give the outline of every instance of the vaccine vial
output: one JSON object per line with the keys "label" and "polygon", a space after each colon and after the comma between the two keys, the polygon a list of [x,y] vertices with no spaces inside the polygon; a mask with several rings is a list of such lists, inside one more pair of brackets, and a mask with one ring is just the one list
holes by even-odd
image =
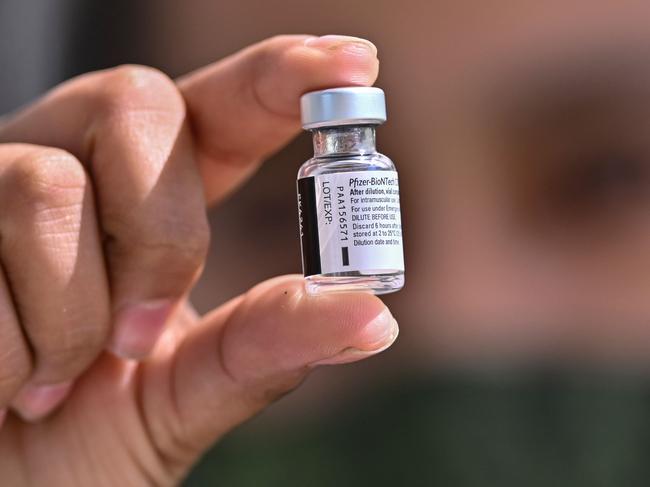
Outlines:
{"label": "vaccine vial", "polygon": [[307,292],[311,294],[346,291],[366,291],[382,294],[398,291],[404,284],[404,264],[398,178],[395,166],[389,158],[377,152],[375,142],[375,128],[386,120],[385,96],[381,89],[373,87],[345,87],[306,93],[301,99],[302,127],[312,132],[314,156],[301,166],[297,179],[299,223],[304,274]]}

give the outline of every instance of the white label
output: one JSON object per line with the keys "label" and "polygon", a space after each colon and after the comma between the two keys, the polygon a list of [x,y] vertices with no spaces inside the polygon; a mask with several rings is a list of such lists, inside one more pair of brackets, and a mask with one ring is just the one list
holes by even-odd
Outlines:
{"label": "white label", "polygon": [[389,271],[404,271],[398,177],[396,171],[360,171],[319,175],[314,177],[317,212],[321,270],[322,274],[356,271],[366,274],[385,273]]}

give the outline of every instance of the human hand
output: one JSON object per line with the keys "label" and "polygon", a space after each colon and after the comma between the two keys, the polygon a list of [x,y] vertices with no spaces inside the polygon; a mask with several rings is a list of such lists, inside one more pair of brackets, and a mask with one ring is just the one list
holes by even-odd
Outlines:
{"label": "human hand", "polygon": [[205,204],[216,204],[240,185],[265,158],[290,140],[299,130],[298,98],[305,91],[336,86],[373,84],[379,69],[374,46],[357,38],[284,36],[267,40],[176,81],[151,68],[127,66],[85,75],[61,85],[36,103],[0,123],[0,413],[0,475],[6,485],[169,485],[178,482],[205,449],[228,431],[298,384],[315,365],[344,363],[370,356],[390,346],[397,334],[397,324],[380,300],[368,293],[306,297],[300,276],[286,276],[266,281],[201,318],[194,313],[186,298],[203,264],[209,238]]}

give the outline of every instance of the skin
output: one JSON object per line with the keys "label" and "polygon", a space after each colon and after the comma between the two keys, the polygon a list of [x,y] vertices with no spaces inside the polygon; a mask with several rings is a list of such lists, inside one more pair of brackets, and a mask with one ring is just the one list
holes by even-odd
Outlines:
{"label": "skin", "polygon": [[397,323],[380,300],[369,294],[306,297],[300,276],[283,276],[264,282],[202,317],[195,314],[186,298],[204,263],[210,230],[206,222],[205,206],[217,204],[244,182],[265,158],[288,142],[299,130],[298,98],[303,92],[334,86],[373,84],[378,68],[375,46],[359,38],[285,36],[272,38],[175,81],[150,67],[128,66],[87,74],[61,85],[29,107],[3,120],[0,126],[0,262],[0,424],[0,475],[6,485],[175,485],[205,449],[224,434],[294,387],[317,365],[353,362],[384,350],[397,338]]}

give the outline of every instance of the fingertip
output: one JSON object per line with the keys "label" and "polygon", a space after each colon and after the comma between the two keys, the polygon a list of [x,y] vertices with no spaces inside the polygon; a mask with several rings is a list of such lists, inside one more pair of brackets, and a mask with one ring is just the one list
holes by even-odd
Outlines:
{"label": "fingertip", "polygon": [[253,301],[261,308],[279,308],[285,313],[294,315],[303,319],[321,320],[333,323],[339,323],[341,328],[348,330],[358,330],[362,335],[372,337],[374,328],[370,324],[380,315],[388,319],[393,319],[391,313],[381,299],[369,292],[351,292],[311,294],[306,291],[304,276],[297,274],[276,277],[263,282],[252,288],[246,295],[249,301]]}
{"label": "fingertip", "polygon": [[359,349],[363,352],[379,352],[384,350],[390,346],[396,339],[399,333],[399,327],[397,322],[388,308],[384,307],[383,311],[376,316],[371,321],[366,321],[360,332],[358,341],[361,345]]}
{"label": "fingertip", "polygon": [[332,294],[320,297],[310,296],[306,298],[319,300],[316,313],[323,315],[330,314],[330,327],[339,347],[336,352],[311,364],[331,364],[346,363],[363,359],[381,352],[389,348],[396,339],[399,332],[399,328],[397,322],[389,310],[380,299],[370,293],[356,293]]}
{"label": "fingertip", "polygon": [[376,45],[365,39],[355,37],[334,35],[327,35],[318,38],[306,40],[303,44],[311,50],[321,55],[316,57],[318,63],[314,68],[318,76],[311,80],[307,90],[341,86],[370,86],[377,80],[379,64]]}
{"label": "fingertip", "polygon": [[[249,315],[245,321],[249,323],[256,323],[254,334],[264,334],[268,344],[282,340],[282,345],[287,347],[287,356],[293,355],[296,360],[304,360],[306,364],[325,363],[341,363],[339,355],[345,351],[346,362],[358,360],[385,350],[395,341],[398,333],[398,325],[390,311],[378,297],[369,293],[357,292],[311,295],[306,292],[303,276],[283,276],[258,285],[248,293],[247,300],[255,305],[249,309],[249,313],[274,310],[275,319],[261,316],[255,320]],[[269,325],[266,329],[259,324],[263,321],[267,321]],[[277,335],[281,332],[285,332],[285,338]],[[278,322],[283,323],[280,328]]]}
{"label": "fingertip", "polygon": [[265,49],[266,62],[261,63],[263,67],[258,73],[256,87],[258,98],[271,112],[297,117],[300,96],[306,92],[322,89],[346,86],[370,86],[376,81],[379,65],[376,46],[368,40],[351,36],[326,35],[326,36],[295,39],[288,43],[284,40],[271,42]]}

